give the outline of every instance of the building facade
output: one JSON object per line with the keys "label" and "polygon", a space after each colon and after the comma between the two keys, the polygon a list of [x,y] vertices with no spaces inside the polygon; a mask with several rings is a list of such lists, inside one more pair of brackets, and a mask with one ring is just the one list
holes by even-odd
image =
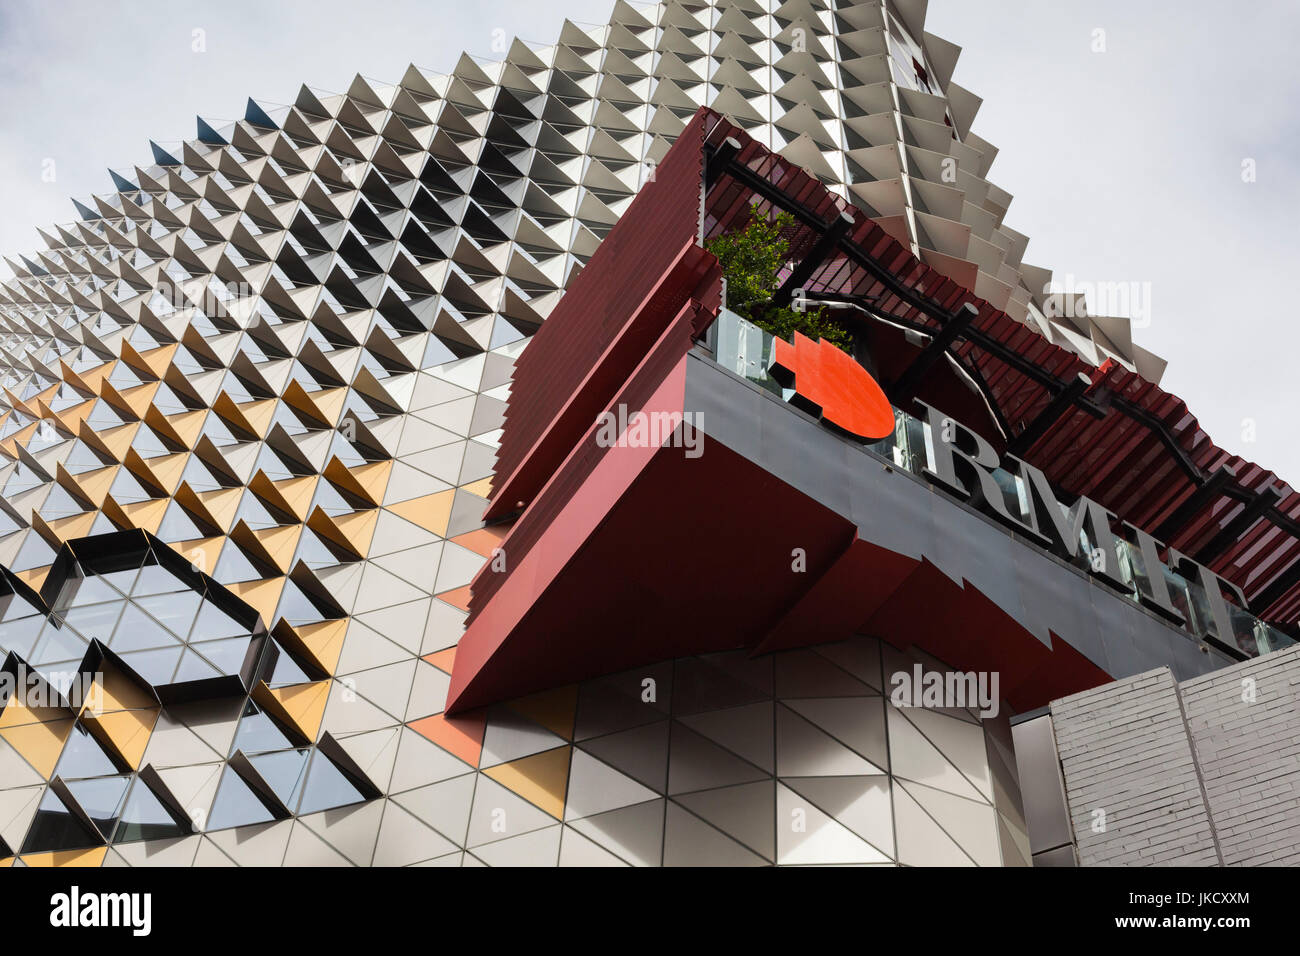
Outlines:
{"label": "building facade", "polygon": [[[1060,843],[1032,834],[1011,718],[1159,667],[1186,683],[1286,651],[1300,599],[1300,497],[1266,471],[1220,451],[1158,382],[1164,363],[1132,342],[1126,319],[1094,317],[1047,291],[1050,273],[1022,262],[1027,239],[1001,224],[1011,197],[986,179],[996,150],[970,130],[979,100],[952,81],[958,49],[924,31],[924,2],[727,1],[616,7],[607,27],[565,26],[554,47],[515,45],[499,64],[464,58],[445,76],[411,68],[394,87],[358,79],[339,96],[302,89],[292,107],[247,113],[113,177],[114,193],[77,204],[79,221],[42,232],[47,249],[21,259],[0,291],[4,385],[0,408],[0,858],[14,865],[1031,865],[1043,852],[1103,863],[1074,821]],[[792,216],[778,300],[827,310],[853,328],[856,362],[776,339],[731,310],[711,239],[778,212]],[[880,391],[889,434],[853,432],[866,383]],[[973,693],[903,706],[906,678]],[[1082,785],[1063,742],[1064,792]]]}

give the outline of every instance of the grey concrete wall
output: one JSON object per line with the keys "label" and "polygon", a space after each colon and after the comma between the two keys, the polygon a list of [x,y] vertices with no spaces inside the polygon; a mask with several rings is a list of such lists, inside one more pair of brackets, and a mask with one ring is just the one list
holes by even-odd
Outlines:
{"label": "grey concrete wall", "polygon": [[1176,683],[1166,667],[1053,702],[1051,714],[1080,865],[1279,865],[1300,862],[1300,647]]}

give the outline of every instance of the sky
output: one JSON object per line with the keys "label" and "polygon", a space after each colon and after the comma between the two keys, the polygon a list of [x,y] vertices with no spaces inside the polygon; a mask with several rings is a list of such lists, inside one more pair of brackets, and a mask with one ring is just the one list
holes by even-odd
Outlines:
{"label": "sky", "polygon": [[[1005,224],[1031,237],[1024,261],[1052,269],[1061,283],[1129,291],[1138,343],[1169,360],[1162,386],[1183,398],[1216,443],[1300,484],[1300,374],[1300,324],[1280,283],[1298,267],[1300,190],[1300,75],[1292,46],[1300,31],[1300,5],[1291,0],[1227,4],[1213,0],[931,0],[927,29],[963,47],[953,80],[985,100],[972,129],[1001,150],[988,178],[1015,196]],[[395,83],[410,64],[447,72],[462,54],[499,57],[502,37],[552,43],[566,15],[578,23],[606,23],[614,0],[480,0],[470,3],[441,0],[220,0],[131,0],[110,4],[85,0],[4,0],[0,12],[0,252],[10,257],[44,246],[34,229],[76,218],[69,198],[112,191],[107,169],[149,164],[149,139],[166,146],[194,136],[197,114],[216,124],[242,116],[248,95],[267,107],[292,102],[301,84],[329,92],[344,91],[356,74]]]}

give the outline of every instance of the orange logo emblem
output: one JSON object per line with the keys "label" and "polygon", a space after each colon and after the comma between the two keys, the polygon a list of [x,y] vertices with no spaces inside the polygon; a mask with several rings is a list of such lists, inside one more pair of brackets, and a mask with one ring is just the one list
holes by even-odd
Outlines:
{"label": "orange logo emblem", "polygon": [[849,355],[824,340],[816,342],[796,332],[793,345],[779,338],[775,340],[775,351],[770,371],[774,378],[787,388],[793,387],[796,393],[791,402],[835,428],[854,437],[869,441],[885,438],[895,431],[894,411],[886,395],[872,376]]}

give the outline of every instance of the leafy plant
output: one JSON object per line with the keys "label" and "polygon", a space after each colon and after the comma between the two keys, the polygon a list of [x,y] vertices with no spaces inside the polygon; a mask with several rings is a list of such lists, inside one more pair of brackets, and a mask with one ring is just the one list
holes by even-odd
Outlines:
{"label": "leafy plant", "polygon": [[787,340],[797,331],[814,340],[825,339],[844,351],[852,350],[852,335],[846,328],[829,317],[825,308],[801,311],[773,303],[773,294],[778,286],[778,276],[787,259],[789,244],[782,236],[793,224],[793,215],[784,211],[771,220],[755,212],[743,227],[706,241],[706,248],[719,259],[727,282],[727,307],[769,333]]}

